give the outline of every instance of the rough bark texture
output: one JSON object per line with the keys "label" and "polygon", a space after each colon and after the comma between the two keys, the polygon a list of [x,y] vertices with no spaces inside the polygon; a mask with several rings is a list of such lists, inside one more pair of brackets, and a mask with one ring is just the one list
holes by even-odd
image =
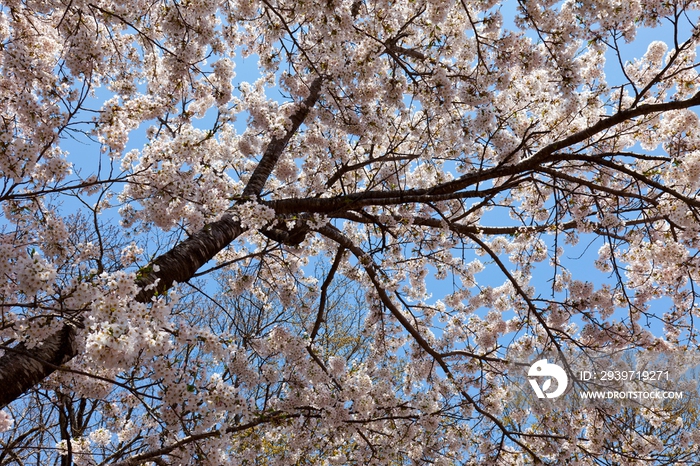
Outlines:
{"label": "rough bark texture", "polygon": [[74,326],[66,324],[61,330],[53,334],[43,341],[42,345],[28,350],[24,344],[20,344],[8,351],[0,360],[0,408],[2,408],[20,396],[28,389],[39,383],[58,367],[73,358],[78,353],[75,344],[75,336],[76,330]]}
{"label": "rough bark texture", "polygon": [[[231,214],[226,214],[218,221],[208,224],[202,229],[154,260],[149,266],[143,268],[138,274],[137,283],[142,289],[136,297],[137,302],[148,302],[156,295],[164,293],[176,283],[187,282],[198,270],[244,231],[239,222]],[[0,360],[0,409],[13,401],[54,372],[61,365],[69,361],[77,354],[75,346],[75,328],[66,323],[62,329],[49,337],[40,345],[28,351],[22,344],[10,349]],[[267,180],[288,143],[301,126],[320,96],[322,79],[317,77],[311,84],[309,96],[301,103],[298,109],[290,118],[292,125],[283,137],[273,139],[269,144],[243,192],[243,201],[259,197]]]}
{"label": "rough bark texture", "polygon": [[[219,220],[209,224],[169,251],[155,259],[152,264],[142,269],[136,283],[142,288],[140,293],[135,297],[138,302],[149,302],[152,297],[163,293],[172,287],[174,283],[183,283],[190,279],[197,271],[201,267],[243,232],[239,222],[227,213]],[[157,282],[156,286],[148,286]]]}

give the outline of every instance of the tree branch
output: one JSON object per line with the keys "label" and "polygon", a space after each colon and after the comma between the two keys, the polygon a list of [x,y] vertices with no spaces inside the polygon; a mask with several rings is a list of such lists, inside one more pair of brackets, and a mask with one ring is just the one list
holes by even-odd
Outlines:
{"label": "tree branch", "polygon": [[[153,297],[164,293],[176,283],[183,283],[193,277],[196,271],[243,233],[244,229],[231,213],[227,213],[220,219],[207,225],[139,271],[136,283],[142,288],[134,300],[144,303],[149,302]],[[59,331],[51,335],[33,349],[27,349],[21,344],[0,358],[0,408],[6,406],[54,372],[56,367],[66,363],[76,356],[77,352],[75,341],[76,329],[70,324],[66,323]],[[241,203],[252,197],[258,197],[262,191],[263,187],[288,143],[297,131],[320,96],[322,78],[318,77],[311,83],[309,95],[290,118],[292,125],[281,138],[273,138],[267,147],[258,165],[251,176],[243,192]]]}
{"label": "tree branch", "polygon": [[76,328],[70,324],[64,324],[61,329],[48,337],[39,345],[28,350],[23,342],[14,347],[6,350],[6,354],[0,360],[0,408],[4,407],[12,401],[53,373],[56,367],[66,363],[77,354],[77,348],[75,340]]}

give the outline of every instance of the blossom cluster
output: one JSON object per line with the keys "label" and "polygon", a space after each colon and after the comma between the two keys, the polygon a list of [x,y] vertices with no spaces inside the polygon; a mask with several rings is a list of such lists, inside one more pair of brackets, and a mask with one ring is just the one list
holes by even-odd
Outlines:
{"label": "blossom cluster", "polygon": [[[0,381],[26,351],[40,355],[53,351],[49,377],[0,416],[1,441],[20,457],[36,447],[78,464],[163,462],[189,464],[579,464],[653,462],[674,463],[697,454],[700,428],[694,408],[648,401],[627,411],[598,399],[580,407],[565,397],[559,405],[533,404],[523,390],[522,356],[550,348],[569,358],[578,347],[586,357],[633,348],[647,364],[658,354],[681,368],[698,349],[700,210],[700,129],[697,62],[697,2],[657,0],[520,1],[509,10],[496,1],[186,0],[176,2],[8,0],[0,8],[0,275]],[[638,34],[642,27],[660,27],[649,44]],[[636,38],[644,43],[639,54],[623,46]]]}

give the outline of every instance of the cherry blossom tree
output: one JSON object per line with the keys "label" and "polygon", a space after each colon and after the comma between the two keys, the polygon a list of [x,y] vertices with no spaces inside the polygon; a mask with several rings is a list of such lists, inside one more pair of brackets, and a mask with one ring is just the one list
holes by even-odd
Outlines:
{"label": "cherry blossom tree", "polygon": [[[0,464],[359,464],[573,464],[697,464],[700,433],[695,387],[681,376],[697,352],[700,209],[700,79],[697,72],[698,4],[690,0],[576,1],[487,1],[261,0],[203,1],[4,0],[0,6],[0,269]],[[528,354],[556,353],[571,375],[586,360],[640,369],[661,357],[686,399],[621,402],[567,398],[541,401],[522,389]],[[236,78],[235,66],[256,69],[255,79]],[[633,364],[618,355],[634,352]]]}

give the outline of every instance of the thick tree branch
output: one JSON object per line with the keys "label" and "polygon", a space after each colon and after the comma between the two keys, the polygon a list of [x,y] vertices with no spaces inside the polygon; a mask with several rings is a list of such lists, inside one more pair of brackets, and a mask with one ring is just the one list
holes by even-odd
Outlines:
{"label": "thick tree branch", "polygon": [[[700,105],[700,92],[690,99],[654,104],[647,104],[619,112],[612,116],[603,119],[591,126],[544,147],[531,157],[512,165],[500,165],[464,175],[457,179],[437,185],[431,188],[404,190],[368,191],[327,198],[295,199],[282,199],[265,203],[279,214],[304,212],[309,213],[330,213],[340,210],[354,209],[370,205],[395,205],[409,203],[434,202],[446,200],[488,196],[498,191],[504,191],[517,184],[519,180],[510,180],[506,184],[487,189],[477,189],[462,191],[467,187],[491,180],[525,174],[537,169],[543,163],[567,160],[585,160],[606,165],[614,165],[615,170],[621,167],[599,157],[587,157],[565,153],[556,153],[560,150],[571,147],[615,126],[637,117],[674,110],[685,109]],[[690,204],[697,202],[686,197],[682,199]],[[670,188],[662,188],[657,184],[648,183],[655,187],[669,191]]]}
{"label": "thick tree branch", "polygon": [[[227,213],[219,220],[209,224],[140,270],[136,282],[142,288],[135,300],[144,303],[149,302],[154,296],[164,293],[176,283],[186,282],[205,264],[245,231],[231,213]],[[50,336],[35,348],[27,349],[21,345],[6,353],[0,360],[0,409],[10,403],[54,372],[56,367],[66,363],[76,356],[75,339],[75,328],[69,324],[65,324],[61,330]],[[272,139],[243,191],[242,202],[252,197],[258,197],[282,153],[291,139],[300,127],[320,96],[322,78],[318,77],[311,83],[309,95],[300,105],[295,113],[290,116],[291,126],[282,137]]]}
{"label": "thick tree branch", "polygon": [[65,324],[62,329],[47,338],[38,346],[28,350],[23,342],[11,349],[7,349],[5,354],[0,360],[0,409],[20,396],[27,390],[39,383],[54,371],[56,367],[66,363],[77,354],[77,348],[75,342],[76,329],[73,325]]}
{"label": "thick tree branch", "polygon": [[256,168],[252,174],[242,194],[243,199],[254,197],[258,197],[262,191],[266,182],[285,148],[291,138],[297,131],[308,115],[310,109],[314,106],[320,95],[322,78],[318,77],[312,82],[309,90],[310,92],[306,99],[302,102],[297,110],[290,118],[292,125],[283,137],[278,139],[273,139],[269,144]]}

